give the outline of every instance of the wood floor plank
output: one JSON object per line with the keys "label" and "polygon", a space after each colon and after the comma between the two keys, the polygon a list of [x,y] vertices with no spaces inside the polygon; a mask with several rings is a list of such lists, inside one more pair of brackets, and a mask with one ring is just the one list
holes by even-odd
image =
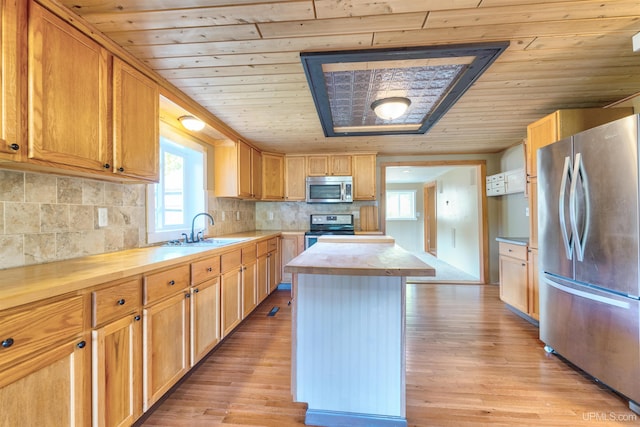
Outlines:
{"label": "wood floor plank", "polygon": [[[628,409],[623,399],[558,357],[545,353],[536,328],[507,309],[498,297],[496,286],[418,284],[407,286],[407,419],[409,427],[454,426],[594,426],[638,425],[640,418]],[[262,426],[266,427],[303,426],[306,405],[292,402],[290,389],[291,337],[291,311],[288,291],[276,291],[164,401],[140,425],[154,427],[196,426],[220,427]],[[266,316],[273,306],[281,307],[275,317]]]}

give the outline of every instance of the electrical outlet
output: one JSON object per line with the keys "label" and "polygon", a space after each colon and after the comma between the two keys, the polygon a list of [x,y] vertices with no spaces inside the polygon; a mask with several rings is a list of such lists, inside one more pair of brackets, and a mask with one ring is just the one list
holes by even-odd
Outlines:
{"label": "electrical outlet", "polygon": [[225,221],[225,212],[223,211],[221,211],[221,221]]}
{"label": "electrical outlet", "polygon": [[529,211],[529,207],[526,207],[525,210],[525,216],[529,217],[530,213]]}
{"label": "electrical outlet", "polygon": [[236,220],[239,221],[241,220],[241,215],[240,211],[236,211]]}
{"label": "electrical outlet", "polygon": [[108,212],[107,208],[98,208],[98,226],[101,227],[106,227],[108,224]]}
{"label": "electrical outlet", "polygon": [[274,219],[274,213],[270,211],[269,213],[268,211],[268,220],[270,220],[270,221]]}

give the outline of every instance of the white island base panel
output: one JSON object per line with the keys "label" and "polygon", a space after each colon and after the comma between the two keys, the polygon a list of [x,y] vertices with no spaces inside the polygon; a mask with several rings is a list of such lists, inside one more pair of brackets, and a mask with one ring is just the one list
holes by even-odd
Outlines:
{"label": "white island base panel", "polygon": [[292,389],[295,401],[308,403],[305,424],[334,427],[345,426],[371,426],[406,427],[405,374],[405,277],[304,274],[298,273],[294,281],[294,316]]}

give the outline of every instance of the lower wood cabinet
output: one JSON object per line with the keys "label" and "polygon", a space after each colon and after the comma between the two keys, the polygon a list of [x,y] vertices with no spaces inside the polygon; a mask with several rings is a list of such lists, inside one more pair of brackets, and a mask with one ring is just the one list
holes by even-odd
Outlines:
{"label": "lower wood cabinet", "polygon": [[2,426],[32,426],[45,427],[86,426],[90,425],[90,383],[91,351],[87,338],[81,337],[56,346],[51,349],[22,360],[16,364],[3,367],[0,379],[0,420]]}
{"label": "lower wood cabinet", "polygon": [[292,274],[290,273],[284,272],[283,267],[291,260],[304,251],[304,232],[283,232],[281,238],[280,244],[281,264],[281,281],[284,283],[291,283],[292,279]]}
{"label": "lower wood cabinet", "polygon": [[189,370],[189,303],[189,292],[180,292],[167,299],[143,309],[143,410],[147,410],[183,376]]}
{"label": "lower wood cabinet", "polygon": [[221,321],[222,337],[227,336],[242,319],[241,306],[241,294],[242,271],[240,267],[236,270],[229,271],[221,276]]}
{"label": "lower wood cabinet", "polygon": [[506,303],[524,313],[528,313],[528,296],[527,283],[528,279],[527,266],[527,247],[525,246],[501,242],[499,243],[500,261],[500,299]]}
{"label": "lower wood cabinet", "polygon": [[142,413],[142,326],[141,315],[138,311],[92,331],[93,355],[93,396],[92,400],[93,426],[97,427],[130,426]]}
{"label": "lower wood cabinet", "polygon": [[91,423],[90,399],[91,395],[91,342],[84,326],[89,324],[88,297],[79,295],[50,299],[25,306],[0,311],[0,426],[85,426]]}
{"label": "lower wood cabinet", "polygon": [[191,288],[190,314],[191,338],[190,342],[191,366],[193,366],[212,350],[221,340],[220,317],[220,277],[216,277]]}
{"label": "lower wood cabinet", "polygon": [[99,285],[83,291],[0,311],[0,426],[64,426],[125,427],[133,424],[246,317],[274,288],[276,274],[280,267],[277,261],[278,237],[259,242],[262,252],[259,258],[256,243],[225,253]]}
{"label": "lower wood cabinet", "polygon": [[538,249],[529,248],[528,253],[528,315],[536,320],[539,320],[539,280],[538,257]]}

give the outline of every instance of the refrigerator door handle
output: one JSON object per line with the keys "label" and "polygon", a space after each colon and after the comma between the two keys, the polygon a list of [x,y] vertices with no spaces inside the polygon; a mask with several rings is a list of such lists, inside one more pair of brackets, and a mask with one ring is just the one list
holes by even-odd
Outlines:
{"label": "refrigerator door handle", "polygon": [[[588,184],[586,175],[583,167],[582,156],[580,152],[575,155],[575,162],[573,170],[574,174],[570,190],[570,206],[569,208],[571,225],[573,232],[577,256],[577,260],[581,262],[584,261],[585,244],[588,233],[588,229],[590,210],[588,199]],[[578,229],[577,208],[577,185],[579,180],[582,181],[582,186],[586,196],[585,198],[584,221],[585,227],[581,236]]]}
{"label": "refrigerator door handle", "polygon": [[566,155],[563,169],[558,202],[559,209],[558,210],[561,235],[562,237],[566,256],[568,260],[572,260],[573,252],[571,248],[571,239],[570,239],[565,218],[565,199],[567,183],[567,179],[572,180],[572,173],[570,157]]}

